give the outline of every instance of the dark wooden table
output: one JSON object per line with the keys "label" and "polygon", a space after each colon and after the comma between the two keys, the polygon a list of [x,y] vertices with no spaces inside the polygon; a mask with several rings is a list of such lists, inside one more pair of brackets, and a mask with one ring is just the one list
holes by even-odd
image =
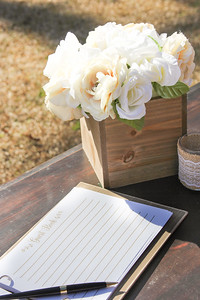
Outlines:
{"label": "dark wooden table", "polygon": [[[1,205],[0,214],[0,234],[1,246],[0,250],[2,254],[9,248],[24,234],[44,215],[76,185],[81,181],[97,185],[99,184],[98,180],[83,151],[81,145],[79,145],[73,148],[35,168],[14,180],[5,184],[0,187],[0,201]],[[178,180],[177,175],[165,178],[113,189],[115,191],[131,195],[186,210],[189,212],[187,217],[165,245],[144,273],[134,286],[126,299],[135,299],[136,296],[145,295],[141,299],[168,299],[161,296],[152,298],[147,298],[148,290],[148,286],[145,292],[144,286],[162,259],[165,255],[172,244],[176,240],[191,242],[199,246],[200,244],[200,193],[186,189]],[[200,83],[191,88],[188,98],[188,132],[200,132]],[[197,272],[200,279],[200,262],[198,260],[190,272]],[[191,299],[200,299],[200,287],[197,283],[194,294],[196,298]],[[173,299],[173,296],[169,292],[169,299]],[[157,269],[161,271],[162,273],[162,266]],[[188,262],[188,269],[192,265]],[[176,299],[189,299],[182,297]],[[199,268],[199,274],[195,267]]]}

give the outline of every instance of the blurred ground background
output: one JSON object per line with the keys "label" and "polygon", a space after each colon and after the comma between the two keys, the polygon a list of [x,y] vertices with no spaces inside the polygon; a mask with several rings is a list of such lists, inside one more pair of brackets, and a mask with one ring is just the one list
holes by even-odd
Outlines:
{"label": "blurred ground background", "polygon": [[54,52],[57,45],[69,30],[73,32],[84,44],[88,32],[101,24],[111,21],[123,24],[134,22],[146,22],[154,24],[159,33],[165,32],[169,34],[180,30],[188,37],[194,48],[196,53],[195,61],[196,65],[193,84],[200,82],[200,0],[92,0],[1,0],[0,5],[0,184],[5,183],[37,165],[79,143],[80,139],[80,131],[76,129],[77,122],[63,122],[54,116],[45,108],[42,87],[47,81],[43,74],[43,70],[46,64],[48,55]]}

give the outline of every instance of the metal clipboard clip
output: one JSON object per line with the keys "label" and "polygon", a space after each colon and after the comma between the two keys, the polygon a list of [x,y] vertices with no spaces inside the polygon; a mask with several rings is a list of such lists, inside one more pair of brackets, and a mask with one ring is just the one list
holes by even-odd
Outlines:
{"label": "metal clipboard clip", "polygon": [[[2,289],[8,292],[12,293],[16,293],[21,292],[21,291],[13,287],[14,285],[14,280],[8,275],[3,275],[1,276],[0,277],[0,289]],[[30,298],[22,298],[24,299],[33,300],[37,298],[32,298],[28,297]],[[4,279],[5,279],[6,283],[2,283],[1,280]],[[70,298],[66,297],[61,300],[67,300]]]}
{"label": "metal clipboard clip", "polygon": [[[2,289],[8,292],[13,293],[21,292],[21,291],[13,287],[14,285],[14,280],[8,275],[4,275],[0,276],[0,289]],[[35,298],[22,298],[24,299],[33,300],[37,298]],[[2,279],[6,279],[5,280],[6,283],[2,283],[1,281]],[[66,297],[62,300],[67,300],[70,299]]]}
{"label": "metal clipboard clip", "polygon": [[[13,287],[14,285],[14,280],[8,275],[4,275],[0,276],[0,281],[4,278],[6,283],[4,283],[0,282],[0,286],[0,288],[11,293],[14,293],[21,292]],[[31,300],[34,298],[23,298],[26,299]]]}

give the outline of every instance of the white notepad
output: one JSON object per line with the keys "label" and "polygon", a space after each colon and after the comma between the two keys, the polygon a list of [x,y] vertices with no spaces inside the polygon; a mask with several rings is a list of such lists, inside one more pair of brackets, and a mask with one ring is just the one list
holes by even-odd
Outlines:
{"label": "white notepad", "polygon": [[[120,282],[134,264],[160,231],[172,215],[172,212],[167,210],[126,200],[117,196],[112,196],[82,187],[80,186],[76,187],[68,194],[32,229],[5,255],[0,259],[0,276],[6,274],[12,277],[14,281],[14,287],[20,291],[68,284],[99,281],[109,281]],[[107,299],[115,288],[115,286],[109,288],[93,291],[68,295],[62,298],[73,299],[90,299],[103,300]],[[50,297],[44,299],[62,299],[60,295],[57,297]],[[0,289],[0,295],[6,292]]]}

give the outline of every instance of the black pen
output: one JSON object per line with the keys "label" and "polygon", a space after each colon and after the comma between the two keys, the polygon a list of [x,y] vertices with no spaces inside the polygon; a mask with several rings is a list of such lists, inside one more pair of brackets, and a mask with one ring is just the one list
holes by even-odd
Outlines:
{"label": "black pen", "polygon": [[27,291],[17,293],[9,294],[4,295],[0,296],[0,299],[16,299],[30,297],[38,297],[53,296],[65,294],[80,292],[99,289],[108,287],[117,284],[117,282],[92,282],[88,283],[84,283],[67,285],[60,286],[47,288],[40,289]]}

